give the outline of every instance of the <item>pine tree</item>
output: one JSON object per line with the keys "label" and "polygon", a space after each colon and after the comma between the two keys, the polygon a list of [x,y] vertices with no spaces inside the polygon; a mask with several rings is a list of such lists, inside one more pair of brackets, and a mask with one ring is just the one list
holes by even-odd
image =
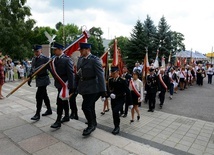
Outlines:
{"label": "pine tree", "polygon": [[156,41],[155,39],[156,44],[160,46],[159,49],[159,53],[160,55],[164,55],[167,59],[169,55],[171,50],[172,50],[172,46],[171,41],[172,39],[170,27],[167,23],[167,22],[164,16],[160,19],[158,26],[158,30],[157,35]]}
{"label": "pine tree", "polygon": [[157,33],[156,26],[155,27],[154,23],[151,19],[149,15],[147,15],[147,17],[143,24],[143,27],[145,35],[145,41],[148,48],[148,57],[151,58],[155,58],[157,48],[158,48],[156,44],[155,43],[155,39],[157,38],[157,34],[156,31]]}
{"label": "pine tree", "polygon": [[128,64],[129,68],[132,67],[134,67],[135,62],[139,61],[141,63],[142,59],[143,60],[145,53],[145,47],[147,46],[145,40],[145,36],[143,28],[143,25],[140,20],[138,20],[131,34],[131,38],[128,43],[128,49],[127,54],[128,58],[126,63]]}

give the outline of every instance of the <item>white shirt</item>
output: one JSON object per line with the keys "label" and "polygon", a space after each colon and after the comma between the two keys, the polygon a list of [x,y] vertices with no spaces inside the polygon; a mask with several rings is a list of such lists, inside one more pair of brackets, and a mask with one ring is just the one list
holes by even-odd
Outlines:
{"label": "white shirt", "polygon": [[[132,79],[135,87],[137,91],[138,89],[138,92],[141,92],[141,88],[143,88],[143,84],[141,80],[139,79],[136,80]],[[133,89],[131,85],[131,82],[129,85],[129,88],[132,92]]]}
{"label": "white shirt", "polygon": [[212,75],[213,75],[213,70],[214,72],[213,68],[209,67],[207,73],[207,74]]}

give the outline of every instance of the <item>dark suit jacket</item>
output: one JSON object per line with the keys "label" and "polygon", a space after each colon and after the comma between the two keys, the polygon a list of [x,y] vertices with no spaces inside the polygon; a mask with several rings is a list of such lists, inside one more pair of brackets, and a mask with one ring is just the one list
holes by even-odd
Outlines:
{"label": "dark suit jacket", "polygon": [[[69,57],[64,54],[59,58],[60,59],[55,58],[54,65],[55,65],[55,69],[60,78],[65,82],[69,81],[68,82],[68,89],[74,89],[74,78],[73,63],[70,57]],[[62,87],[62,86],[59,82],[57,78],[56,78],[53,73],[54,79],[55,77],[55,82],[54,84],[56,88],[61,89]]]}
{"label": "dark suit jacket", "polygon": [[83,95],[86,94],[91,94],[95,93],[104,92],[106,91],[106,86],[105,82],[104,73],[101,62],[101,60],[97,57],[91,54],[86,58],[82,57],[81,56],[78,60],[77,67],[77,72],[79,79],[78,86],[78,90],[79,94]]}
{"label": "dark suit jacket", "polygon": [[[36,86],[38,87],[42,86],[46,86],[50,84],[50,80],[48,75],[49,75],[47,68],[45,68],[39,72],[36,76]],[[32,74],[46,63],[49,61],[49,58],[41,54],[39,57],[34,57],[32,60],[32,66],[30,72],[30,74]]]}

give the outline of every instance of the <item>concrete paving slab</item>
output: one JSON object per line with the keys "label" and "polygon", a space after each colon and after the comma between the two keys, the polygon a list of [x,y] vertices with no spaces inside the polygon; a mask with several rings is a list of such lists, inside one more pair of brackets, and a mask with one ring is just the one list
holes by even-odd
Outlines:
{"label": "concrete paving slab", "polygon": [[57,143],[52,145],[45,148],[34,153],[32,154],[35,155],[85,155],[80,152],[65,144],[61,142],[59,142]]}
{"label": "concrete paving slab", "polygon": [[0,119],[0,130],[3,130],[1,131],[13,128],[19,126],[26,124],[27,122],[24,121],[19,118],[14,118],[2,117],[0,117],[5,119]]}
{"label": "concrete paving slab", "polygon": [[28,153],[24,151],[14,144],[7,138],[3,138],[1,139],[0,140],[0,154],[3,155],[28,155]]}
{"label": "concrete paving slab", "polygon": [[[129,154],[131,153],[127,151],[122,149],[115,146],[111,146],[105,150],[102,152],[101,151],[101,155],[116,155],[114,154],[121,155],[131,155]],[[132,152],[131,154],[134,155]]]}
{"label": "concrete paving slab", "polygon": [[18,142],[24,140],[42,133],[42,131],[34,126],[29,124],[25,124],[25,125],[20,126],[4,131],[4,134],[8,136],[10,138],[15,142]]}
{"label": "concrete paving slab", "polygon": [[33,153],[45,148],[54,144],[58,142],[58,140],[47,134],[43,133],[32,137],[19,142],[18,143],[21,148],[32,154]]}

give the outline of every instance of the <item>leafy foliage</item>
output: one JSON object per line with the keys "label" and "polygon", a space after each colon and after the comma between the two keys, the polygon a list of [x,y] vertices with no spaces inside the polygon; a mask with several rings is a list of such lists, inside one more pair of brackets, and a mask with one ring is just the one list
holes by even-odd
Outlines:
{"label": "leafy foliage", "polygon": [[0,46],[3,53],[4,54],[9,54],[12,58],[21,59],[22,59],[31,55],[31,45],[29,40],[32,35],[33,35],[32,31],[33,25],[34,27],[35,22],[34,20],[29,18],[31,16],[30,9],[29,7],[25,6],[26,0],[10,0],[12,1],[6,0],[1,0],[0,3],[0,30],[1,28],[0,35]]}

